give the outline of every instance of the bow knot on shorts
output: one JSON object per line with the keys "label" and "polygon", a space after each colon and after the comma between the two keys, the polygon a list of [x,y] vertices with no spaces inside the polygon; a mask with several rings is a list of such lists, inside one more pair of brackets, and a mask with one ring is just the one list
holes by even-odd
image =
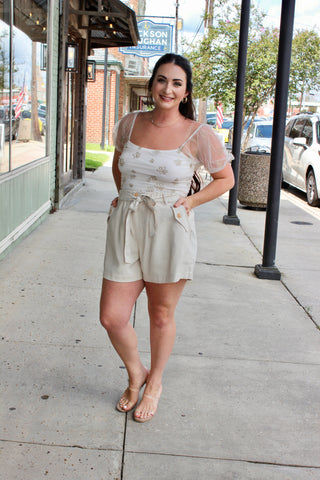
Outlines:
{"label": "bow knot on shorts", "polygon": [[106,248],[104,267],[104,278],[114,281],[123,282],[128,282],[142,279],[147,282],[158,283],[172,283],[184,279],[192,279],[196,255],[196,237],[193,211],[188,215],[183,205],[176,208],[172,205],[177,201],[177,196],[171,194],[165,195],[151,196],[135,192],[121,191],[119,195],[117,206],[110,209],[108,220]]}

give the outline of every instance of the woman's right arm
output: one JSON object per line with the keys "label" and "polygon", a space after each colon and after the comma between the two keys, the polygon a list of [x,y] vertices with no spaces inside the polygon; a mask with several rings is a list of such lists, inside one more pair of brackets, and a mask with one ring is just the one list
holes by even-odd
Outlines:
{"label": "woman's right arm", "polygon": [[121,152],[117,150],[115,150],[113,158],[112,169],[113,177],[118,191],[118,193],[121,187],[121,173],[118,166],[120,157],[121,156]]}

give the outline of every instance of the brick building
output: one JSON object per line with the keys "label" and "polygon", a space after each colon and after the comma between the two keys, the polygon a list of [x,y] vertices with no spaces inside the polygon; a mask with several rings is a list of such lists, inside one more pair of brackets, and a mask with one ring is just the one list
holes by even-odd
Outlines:
{"label": "brick building", "polygon": [[[98,50],[93,57],[96,63],[95,81],[88,83],[87,96],[87,115],[86,138],[87,142],[103,144],[112,144],[112,133],[114,125],[123,114],[124,110],[124,67],[122,62],[109,53],[106,57],[104,50]],[[104,67],[107,63],[107,69]]]}
{"label": "brick building", "polygon": [[[113,145],[112,136],[114,124],[126,113],[136,109],[141,108],[141,90],[138,96],[134,93],[138,82],[144,88],[148,74],[147,64],[147,60],[133,55],[125,55],[120,52],[118,48],[109,48],[105,50],[101,49],[93,51],[89,59],[95,61],[96,66],[94,82],[89,82],[87,88],[87,110],[86,141],[92,143],[98,143],[103,146],[106,145]],[[146,0],[132,0],[129,5],[136,13],[140,17],[144,15],[145,11]]]}

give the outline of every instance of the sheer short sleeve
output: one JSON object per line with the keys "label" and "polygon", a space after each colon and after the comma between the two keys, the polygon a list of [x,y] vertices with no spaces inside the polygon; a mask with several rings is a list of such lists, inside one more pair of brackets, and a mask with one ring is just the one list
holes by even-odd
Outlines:
{"label": "sheer short sleeve", "polygon": [[118,121],[115,125],[113,129],[113,143],[115,147],[118,151],[122,152],[123,149],[126,143],[130,138],[132,129],[136,116],[138,112],[131,112]]}
{"label": "sheer short sleeve", "polygon": [[192,138],[193,145],[191,149],[195,151],[197,160],[204,166],[209,173],[215,173],[223,169],[227,163],[233,161],[233,156],[225,147],[218,136],[210,125],[204,124],[195,132],[195,134]]}

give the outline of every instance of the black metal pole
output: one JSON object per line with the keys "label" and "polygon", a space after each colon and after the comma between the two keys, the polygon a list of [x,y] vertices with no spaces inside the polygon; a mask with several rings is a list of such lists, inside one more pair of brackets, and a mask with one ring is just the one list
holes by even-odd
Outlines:
{"label": "black metal pole", "polygon": [[175,52],[177,55],[178,51],[178,14],[179,2],[180,1],[176,0],[175,21]]}
{"label": "black metal pole", "polygon": [[104,69],[104,76],[103,97],[103,101],[102,130],[102,134],[100,146],[104,151],[105,144],[105,140],[106,120],[106,111],[107,91],[107,75],[108,71],[107,67],[108,57],[108,48],[105,48]]}
{"label": "black metal pole", "polygon": [[238,185],[240,158],[242,124],[245,81],[248,37],[250,10],[250,0],[242,0],[240,25],[239,48],[238,57],[237,80],[235,105],[234,128],[232,147],[232,151],[234,158],[232,163],[235,179],[235,185],[230,191],[229,195],[228,214],[223,217],[224,224],[240,225],[240,221],[236,214]]}
{"label": "black metal pole", "polygon": [[271,152],[268,197],[265,230],[263,258],[263,264],[255,266],[255,273],[259,278],[280,280],[281,274],[275,265],[279,210],[280,203],[281,183],[283,156],[286,118],[288,93],[292,41],[294,20],[295,4],[295,0],[282,0],[282,5],[278,57],[276,89]]}

